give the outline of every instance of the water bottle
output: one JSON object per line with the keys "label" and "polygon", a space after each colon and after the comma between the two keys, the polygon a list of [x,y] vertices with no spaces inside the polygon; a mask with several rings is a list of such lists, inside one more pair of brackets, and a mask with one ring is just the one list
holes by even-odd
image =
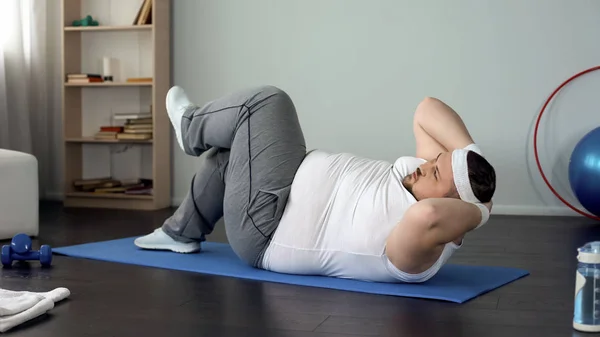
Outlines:
{"label": "water bottle", "polygon": [[573,328],[580,331],[587,332],[600,332],[600,241],[596,241],[587,243],[578,249],[578,264],[576,274],[575,297],[574,307]]}

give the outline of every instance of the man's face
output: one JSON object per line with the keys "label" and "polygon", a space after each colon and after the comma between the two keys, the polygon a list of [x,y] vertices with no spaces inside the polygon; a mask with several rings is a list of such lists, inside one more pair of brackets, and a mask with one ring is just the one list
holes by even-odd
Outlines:
{"label": "man's face", "polygon": [[443,152],[438,155],[438,157],[423,164],[412,174],[407,176],[403,180],[403,184],[414,196],[418,200],[429,198],[437,198],[450,197],[456,194],[454,185],[452,169],[452,157],[450,152]]}

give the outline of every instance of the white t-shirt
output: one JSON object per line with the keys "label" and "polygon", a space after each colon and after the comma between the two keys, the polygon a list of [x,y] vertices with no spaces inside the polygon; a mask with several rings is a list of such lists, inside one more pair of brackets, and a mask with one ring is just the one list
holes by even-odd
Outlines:
{"label": "white t-shirt", "polygon": [[276,272],[294,274],[319,275],[379,282],[416,281],[420,282],[432,277],[458,246],[449,243],[436,264],[425,273],[410,275],[398,270],[390,263],[385,254],[386,240],[409,206],[417,202],[413,196],[402,184],[402,178],[416,170],[425,160],[413,157],[400,157],[392,164],[386,161],[363,158],[347,153],[332,154],[318,150],[308,153],[294,179],[287,205],[279,225],[264,255],[262,268]]}

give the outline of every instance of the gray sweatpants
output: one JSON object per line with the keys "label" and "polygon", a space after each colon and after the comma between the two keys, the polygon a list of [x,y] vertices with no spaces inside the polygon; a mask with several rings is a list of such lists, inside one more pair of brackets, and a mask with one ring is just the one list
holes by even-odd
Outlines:
{"label": "gray sweatpants", "polygon": [[287,201],[295,174],[306,154],[305,141],[293,102],[287,94],[276,87],[266,86],[236,92],[208,103],[201,107],[190,107],[184,114],[181,127],[184,149],[188,155],[199,156],[205,152],[205,158],[191,182],[190,189],[183,202],[173,215],[164,222],[163,230],[175,240],[185,242],[205,240],[205,236],[212,232],[216,223],[223,217],[227,238],[234,252],[249,265],[260,268],[263,256],[270,239],[278,225]]}

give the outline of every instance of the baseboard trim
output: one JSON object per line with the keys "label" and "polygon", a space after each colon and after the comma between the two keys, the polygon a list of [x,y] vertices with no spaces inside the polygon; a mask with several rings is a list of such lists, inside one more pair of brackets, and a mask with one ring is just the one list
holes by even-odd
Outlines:
{"label": "baseboard trim", "polygon": [[492,210],[492,214],[505,215],[514,215],[537,216],[582,216],[577,213],[566,207],[554,206],[534,206],[512,205],[494,205]]}
{"label": "baseboard trim", "polygon": [[[45,193],[45,195],[40,199],[42,200],[55,201],[63,201],[64,199],[64,194],[61,192],[49,191]],[[178,207],[183,201],[184,197],[173,197],[171,200],[171,205],[174,207]]]}
{"label": "baseboard trim", "polygon": [[184,197],[173,197],[171,200],[171,205],[174,207],[178,207],[183,201]]}
{"label": "baseboard trim", "polygon": [[46,192],[43,198],[42,198],[43,200],[58,201],[63,201],[64,199],[64,194],[60,192]]}
{"label": "baseboard trim", "polygon": [[[513,215],[536,216],[582,216],[566,207],[556,206],[510,205],[494,205],[492,214],[503,215]],[[46,192],[44,200],[61,201],[63,200],[63,193],[59,192]],[[178,207],[183,201],[184,197],[173,197],[170,204],[174,207]]]}

